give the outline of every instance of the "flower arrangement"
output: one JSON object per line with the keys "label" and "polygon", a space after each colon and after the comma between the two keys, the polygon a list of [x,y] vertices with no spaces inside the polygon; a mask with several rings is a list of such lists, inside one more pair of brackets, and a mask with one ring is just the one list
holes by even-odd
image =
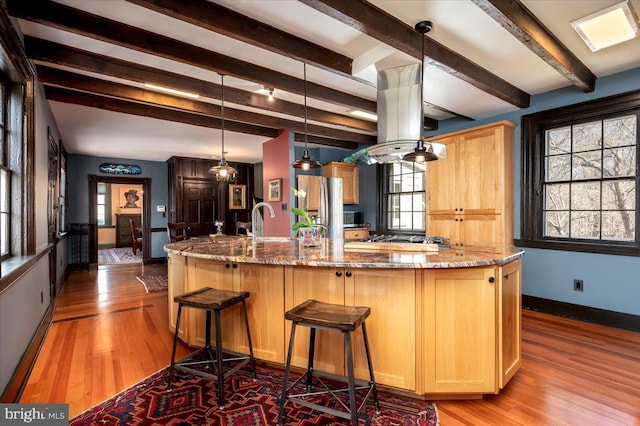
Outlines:
{"label": "flower arrangement", "polygon": [[[319,227],[322,233],[327,227],[319,222],[319,215],[314,215],[310,216],[307,211],[297,207],[293,207],[289,210],[299,218],[297,222],[293,224],[291,228],[293,231],[297,231],[302,228]],[[306,196],[306,192],[292,187],[291,188],[295,195],[299,199],[304,199]]]}

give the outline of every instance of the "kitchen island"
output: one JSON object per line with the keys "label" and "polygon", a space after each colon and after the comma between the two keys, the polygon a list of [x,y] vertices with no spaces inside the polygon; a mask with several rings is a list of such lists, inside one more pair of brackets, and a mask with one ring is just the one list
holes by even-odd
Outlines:
{"label": "kitchen island", "polygon": [[[308,299],[340,304],[368,306],[372,309],[367,324],[376,381],[387,388],[429,398],[467,398],[499,393],[520,366],[521,252],[512,247],[493,246],[477,251],[443,249],[436,252],[412,251],[382,251],[345,249],[343,240],[325,240],[320,248],[301,248],[296,239],[278,238],[262,238],[253,243],[249,237],[223,237],[195,239],[168,245],[170,328],[174,332],[177,306],[173,301],[173,296],[205,286],[252,293],[247,301],[254,353],[257,358],[272,364],[284,365],[290,325],[284,318],[285,311]],[[345,367],[341,334],[319,330],[316,347],[315,368],[342,375]],[[240,309],[223,312],[223,345],[239,352],[248,351]],[[191,346],[204,345],[204,312],[185,310],[179,336]],[[354,366],[357,377],[369,377],[361,339],[355,338]],[[306,366],[307,348],[306,329],[302,328],[294,350],[293,365]]]}

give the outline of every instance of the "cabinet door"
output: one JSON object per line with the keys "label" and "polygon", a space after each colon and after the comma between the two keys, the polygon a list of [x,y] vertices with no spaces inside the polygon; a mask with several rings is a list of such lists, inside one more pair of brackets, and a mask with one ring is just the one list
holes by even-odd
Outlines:
{"label": "cabinet door", "polygon": [[[174,297],[182,294],[186,292],[185,286],[186,268],[186,257],[172,254],[169,254],[167,261],[168,263],[168,298],[169,320],[169,328],[172,333],[175,333],[175,326],[177,317],[178,303],[174,302]],[[181,329],[179,331],[179,336],[183,341],[187,340],[185,323],[188,321],[183,321]]]}
{"label": "cabinet door", "polygon": [[[254,356],[257,358],[282,364],[285,362],[284,339],[284,273],[283,266],[277,265],[239,264],[234,273],[239,278],[234,280],[234,291],[250,291],[250,296],[246,301]],[[234,350],[243,353],[249,353],[248,341],[246,335],[243,316],[241,310],[236,310]]]}
{"label": "cabinet door", "polygon": [[[414,391],[416,386],[416,319],[416,283],[414,270],[394,269],[380,269],[374,270],[354,269],[350,271],[347,267],[347,272],[351,272],[351,276],[346,276],[346,304],[356,306],[369,306],[372,312],[366,321],[367,331],[376,383]],[[356,377],[368,380],[369,374],[361,329],[357,329],[352,338],[352,344],[354,348],[354,367]]]}
{"label": "cabinet door", "polygon": [[496,243],[502,241],[502,216],[489,214],[466,214],[458,216],[458,221],[460,228],[459,236],[465,247],[469,249],[480,249],[485,250],[491,247]]}
{"label": "cabinet door", "polygon": [[495,267],[433,270],[425,270],[423,274],[424,290],[423,295],[425,326],[423,339],[425,343],[424,354],[426,367],[425,378],[425,392],[454,393],[492,393],[497,390],[496,385],[496,290]]}
{"label": "cabinet door", "polygon": [[[452,137],[437,141],[446,144],[447,153],[446,157],[438,160],[427,163],[426,170],[427,214],[453,214],[458,212],[455,209],[459,207],[458,194],[459,193],[457,180],[458,160],[458,137]],[[428,235],[442,235],[437,233],[433,233],[427,228]]]}
{"label": "cabinet door", "polygon": [[[193,291],[205,287],[215,288],[221,290],[233,290],[233,264],[229,262],[208,260],[190,257],[187,270],[189,287],[186,291]],[[188,326],[187,333],[187,343],[192,346],[204,347],[205,343],[205,310],[190,308],[183,308],[183,318],[186,313],[186,318]],[[234,316],[238,314],[234,310],[238,307],[226,308],[221,313],[221,321],[222,339],[223,347],[232,348],[233,344]],[[211,334],[212,342],[215,343],[215,325],[212,313],[212,323]]]}
{"label": "cabinet door", "polygon": [[501,213],[500,207],[503,199],[501,194],[505,191],[504,184],[513,185],[512,181],[506,184],[501,177],[504,162],[502,146],[504,143],[501,137],[502,132],[497,131],[495,126],[463,134],[459,146],[460,150],[458,155],[459,161],[458,167],[459,181],[462,185],[458,189],[460,197],[459,207],[463,209],[463,214],[496,214]]}
{"label": "cabinet door", "polygon": [[499,324],[498,330],[499,356],[499,385],[501,389],[506,385],[520,367],[521,363],[521,261],[518,260],[503,266],[498,277],[500,301],[499,312],[498,318]]}
{"label": "cabinet door", "polygon": [[343,204],[359,204],[359,170],[358,165],[354,164],[335,162],[327,163],[323,168],[323,176],[330,177],[342,178],[343,184]]}
{"label": "cabinet door", "polygon": [[426,233],[430,236],[441,236],[448,238],[453,247],[460,240],[459,229],[459,222],[455,220],[459,217],[452,213],[447,214],[428,214],[426,220]]}
{"label": "cabinet door", "polygon": [[[343,305],[345,300],[344,279],[344,269],[313,267],[285,267],[285,309],[288,310],[309,299],[314,299],[322,302]],[[344,346],[342,333],[325,330],[317,330],[316,337],[314,363],[316,369],[335,374],[344,375]],[[300,326],[296,330],[295,343],[292,364],[298,367],[306,368],[308,359],[309,333],[309,328]],[[286,336],[285,343],[288,348],[291,325],[291,321],[286,321]]]}

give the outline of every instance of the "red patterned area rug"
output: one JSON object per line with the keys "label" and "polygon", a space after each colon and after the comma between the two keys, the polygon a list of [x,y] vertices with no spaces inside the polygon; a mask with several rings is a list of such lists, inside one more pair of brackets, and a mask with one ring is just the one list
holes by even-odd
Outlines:
{"label": "red patterned area rug", "polygon": [[[209,379],[179,371],[175,373],[171,392],[167,392],[167,385],[169,369],[165,368],[104,402],[71,419],[70,425],[169,425],[271,426],[277,424],[278,402],[282,387],[282,372],[258,367],[258,380],[254,381],[250,372],[243,370],[234,373],[225,383],[226,404],[223,410],[218,409],[216,383]],[[368,403],[358,423],[362,425],[389,426],[411,425],[428,426],[439,425],[436,404],[397,397],[379,391],[380,414],[376,414],[373,405]],[[285,406],[287,413],[286,426],[330,426],[347,425],[348,421],[288,402]],[[315,401],[324,404],[326,401]]]}
{"label": "red patterned area rug", "polygon": [[168,289],[168,274],[162,274],[160,275],[150,275],[136,276],[137,280],[141,282],[144,286],[147,292],[147,293],[152,292],[163,291]]}

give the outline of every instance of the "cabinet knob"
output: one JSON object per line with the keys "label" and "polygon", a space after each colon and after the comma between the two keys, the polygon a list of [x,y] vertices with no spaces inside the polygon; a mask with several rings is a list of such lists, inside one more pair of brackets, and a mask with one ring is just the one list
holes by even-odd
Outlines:
{"label": "cabinet knob", "polygon": [[352,276],[352,272],[350,271],[348,271],[345,273],[346,277],[350,277]]}
{"label": "cabinet knob", "polygon": [[337,277],[341,277],[342,276],[342,272],[341,271],[337,271],[336,274]]}
{"label": "cabinet knob", "polygon": [[488,281],[490,282],[488,283],[493,283],[495,282],[495,278],[493,277],[489,277]]}
{"label": "cabinet knob", "polygon": [[460,220],[457,218],[455,218],[456,223],[458,221]]}
{"label": "cabinet knob", "polygon": [[232,264],[233,269],[237,269],[238,265],[234,263],[233,266]]}
{"label": "cabinet knob", "polygon": [[460,222],[461,222],[465,219],[462,218],[460,218]]}
{"label": "cabinet knob", "polygon": [[509,279],[509,274],[505,274],[504,277],[504,279]]}
{"label": "cabinet knob", "polygon": [[228,269],[230,268],[230,264],[226,263],[228,264],[225,264],[225,268]]}

